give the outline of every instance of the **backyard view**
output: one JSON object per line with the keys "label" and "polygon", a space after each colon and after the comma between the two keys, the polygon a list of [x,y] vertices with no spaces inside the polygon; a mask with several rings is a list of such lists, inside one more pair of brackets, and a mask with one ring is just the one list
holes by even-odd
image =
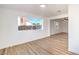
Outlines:
{"label": "backyard view", "polygon": [[26,18],[25,16],[21,16],[23,17],[20,17],[18,21],[19,25],[18,26],[18,30],[31,30],[42,29],[43,23],[43,19],[39,18],[28,17]]}

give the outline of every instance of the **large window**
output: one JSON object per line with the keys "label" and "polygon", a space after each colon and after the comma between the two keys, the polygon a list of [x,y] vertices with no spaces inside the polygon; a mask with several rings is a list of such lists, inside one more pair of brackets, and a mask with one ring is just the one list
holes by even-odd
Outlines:
{"label": "large window", "polygon": [[29,16],[30,17],[21,16],[23,17],[18,17],[18,30],[34,30],[43,29],[43,19],[41,18],[36,18]]}

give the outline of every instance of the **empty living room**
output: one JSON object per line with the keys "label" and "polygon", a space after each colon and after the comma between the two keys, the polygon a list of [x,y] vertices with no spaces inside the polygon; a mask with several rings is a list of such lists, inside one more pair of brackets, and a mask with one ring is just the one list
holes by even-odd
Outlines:
{"label": "empty living room", "polygon": [[74,5],[62,4],[0,4],[0,55],[78,55],[79,53],[79,27],[77,27],[79,23],[78,21],[79,15],[78,17],[79,13],[79,5],[76,5],[72,4]]}

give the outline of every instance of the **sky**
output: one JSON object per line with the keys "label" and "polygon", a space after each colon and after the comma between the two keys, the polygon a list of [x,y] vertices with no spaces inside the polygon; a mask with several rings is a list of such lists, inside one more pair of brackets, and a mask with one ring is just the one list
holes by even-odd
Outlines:
{"label": "sky", "polygon": [[43,23],[43,19],[41,18],[36,18],[29,16],[28,19],[33,23],[38,23],[42,24]]}

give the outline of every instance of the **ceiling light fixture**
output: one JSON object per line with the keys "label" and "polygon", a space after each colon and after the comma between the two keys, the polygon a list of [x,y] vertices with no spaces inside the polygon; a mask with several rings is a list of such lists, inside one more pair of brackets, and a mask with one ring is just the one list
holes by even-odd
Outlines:
{"label": "ceiling light fixture", "polygon": [[47,6],[43,4],[39,6],[43,8]]}

